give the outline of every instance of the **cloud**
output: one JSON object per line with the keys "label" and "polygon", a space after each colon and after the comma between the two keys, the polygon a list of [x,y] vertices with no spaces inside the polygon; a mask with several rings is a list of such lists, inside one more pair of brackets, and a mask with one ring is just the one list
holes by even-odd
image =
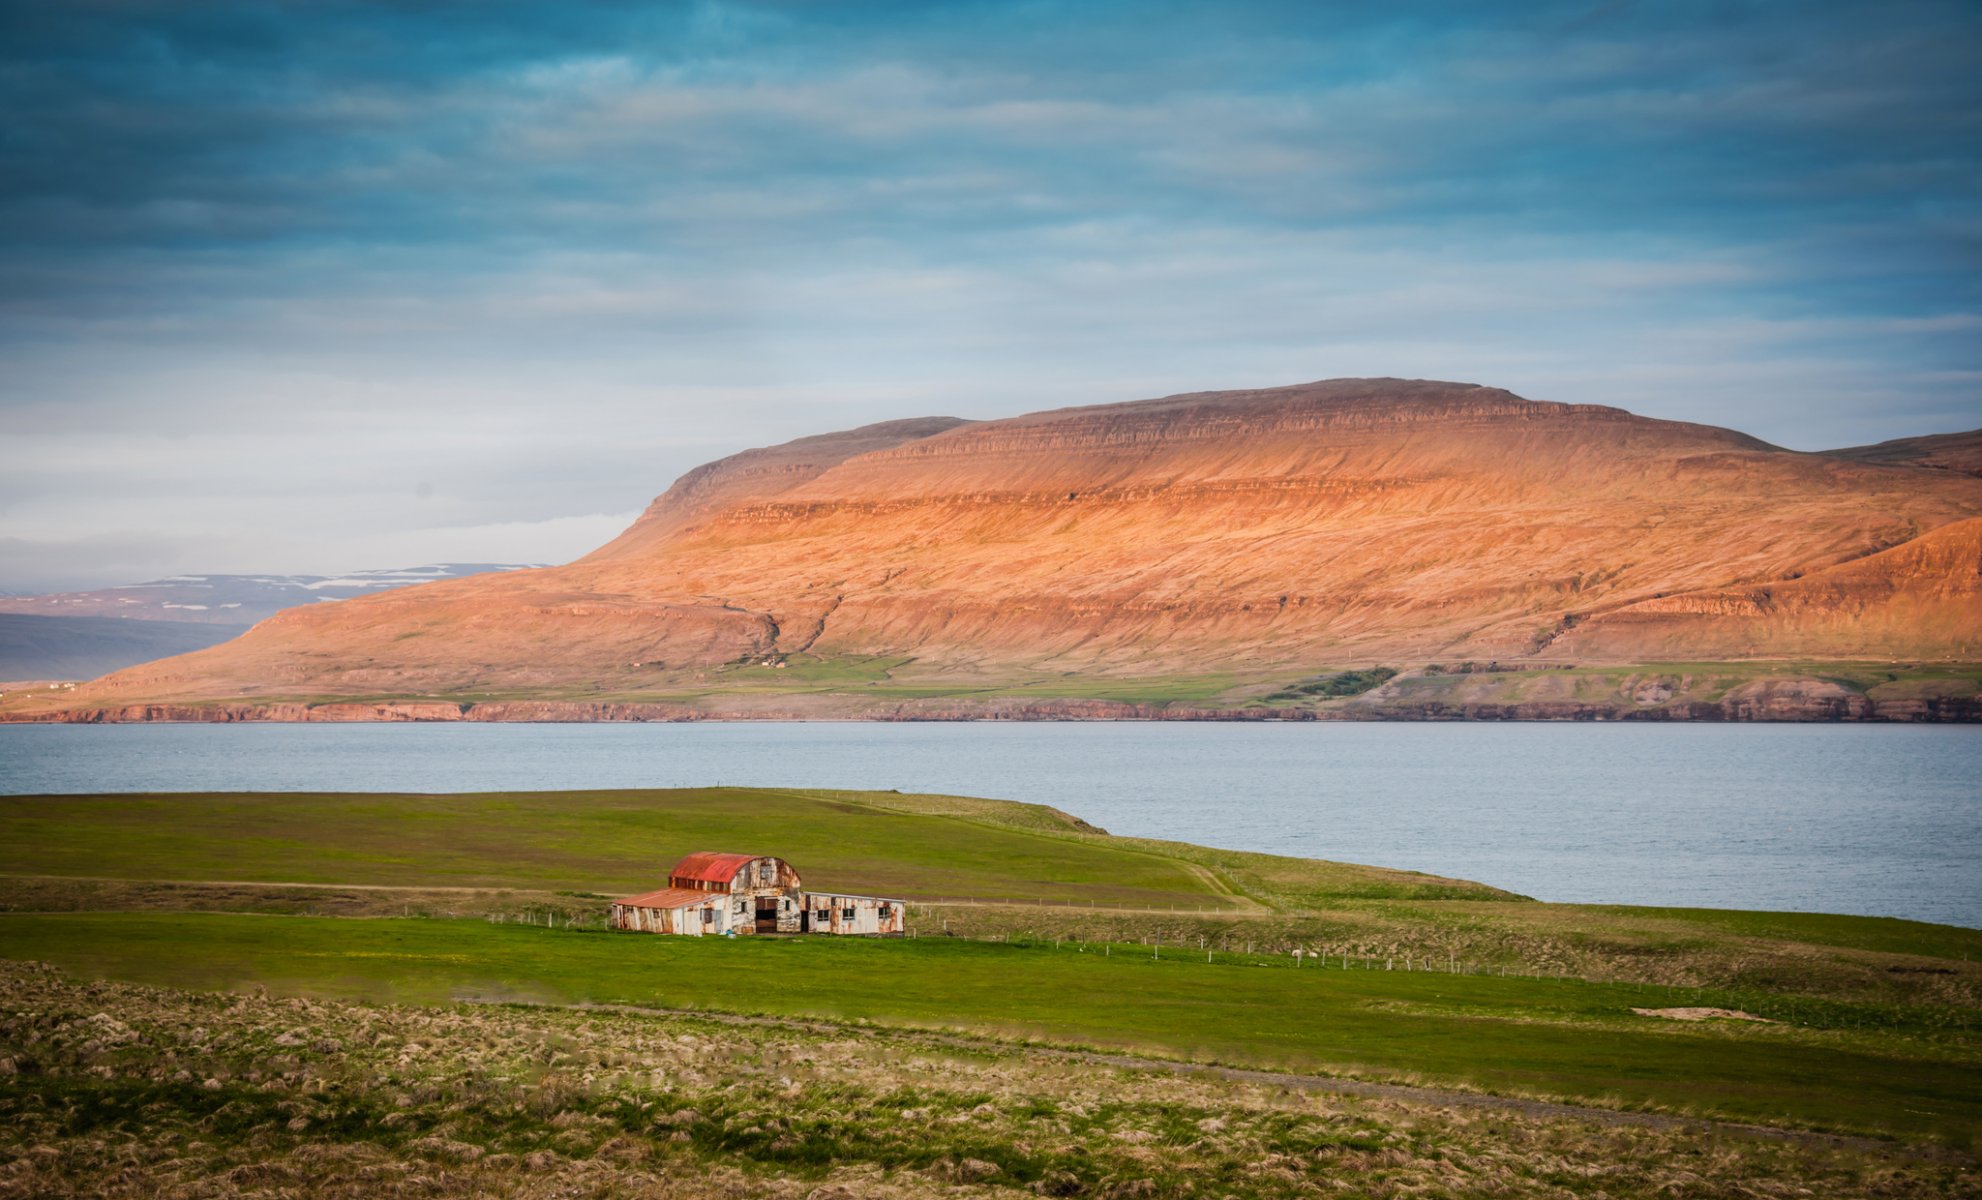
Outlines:
{"label": "cloud", "polygon": [[[1450,377],[1722,424],[1807,448],[1981,424],[1974,314],[1982,311],[1982,16],[1965,3],[1823,4],[1798,9],[1662,6],[1052,5],[990,1],[937,6],[740,4],[225,7],[76,3],[0,15],[0,97],[12,119],[0,149],[0,480],[8,526],[33,542],[85,546],[142,528],[193,556],[183,570],[317,568],[245,559],[315,546],[346,570],[401,560],[408,535],[443,558],[569,558],[596,532],[584,514],[633,511],[696,462],[744,446],[921,412],[993,417],[1055,405],[1358,373]],[[80,570],[78,557],[27,550],[0,574]],[[421,481],[432,489],[410,536],[405,499]],[[450,529],[479,547],[441,553]]]}

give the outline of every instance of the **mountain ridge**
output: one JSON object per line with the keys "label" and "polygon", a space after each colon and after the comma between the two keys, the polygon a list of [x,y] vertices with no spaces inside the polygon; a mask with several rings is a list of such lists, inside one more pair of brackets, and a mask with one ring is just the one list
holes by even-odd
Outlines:
{"label": "mountain ridge", "polygon": [[[1701,649],[1744,659],[1982,656],[1982,604],[1966,565],[1981,543],[1982,479],[1927,465],[1788,451],[1734,430],[1646,418],[1615,408],[1536,401],[1476,384],[1375,378],[1056,409],[988,422],[945,417],[889,422],[734,454],[684,474],[620,537],[569,565],[433,584],[276,616],[231,644],[115,674],[75,693],[92,704],[376,696],[684,702],[726,712],[757,690],[831,698],[836,710],[917,687],[931,694],[1034,685],[1100,687],[1109,680],[1219,676],[1230,681],[1219,702],[1256,703],[1268,683],[1321,666],[1465,659],[1630,663]],[[1954,530],[1905,554],[1891,553],[1947,526]]]}
{"label": "mountain ridge", "polygon": [[181,574],[137,583],[77,591],[0,596],[0,613],[54,617],[91,617],[223,625],[245,629],[277,611],[300,604],[343,599],[389,589],[492,572],[524,569],[545,564],[441,563],[405,568],[369,569],[328,576],[271,572],[248,574],[233,573]]}

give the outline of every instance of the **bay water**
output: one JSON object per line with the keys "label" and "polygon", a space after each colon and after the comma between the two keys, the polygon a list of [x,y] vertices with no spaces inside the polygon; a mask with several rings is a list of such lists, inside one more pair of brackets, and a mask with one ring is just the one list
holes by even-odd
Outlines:
{"label": "bay water", "polygon": [[1050,804],[1120,834],[1396,867],[1472,879],[1548,900],[1888,915],[1982,928],[1982,728],[1854,725],[958,723],[753,723],[510,725],[449,724],[0,726],[0,790],[11,794],[206,790],[448,792],[739,785],[879,789],[988,796]]}

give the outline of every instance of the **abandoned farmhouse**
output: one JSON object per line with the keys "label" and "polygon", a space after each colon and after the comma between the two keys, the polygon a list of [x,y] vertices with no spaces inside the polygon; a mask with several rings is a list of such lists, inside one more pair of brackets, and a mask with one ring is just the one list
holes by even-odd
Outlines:
{"label": "abandoned farmhouse", "polygon": [[702,852],[688,855],[674,866],[663,889],[614,901],[611,906],[611,925],[619,930],[687,935],[801,934],[805,933],[894,936],[904,933],[905,904],[897,899],[804,891],[797,872],[780,857]]}

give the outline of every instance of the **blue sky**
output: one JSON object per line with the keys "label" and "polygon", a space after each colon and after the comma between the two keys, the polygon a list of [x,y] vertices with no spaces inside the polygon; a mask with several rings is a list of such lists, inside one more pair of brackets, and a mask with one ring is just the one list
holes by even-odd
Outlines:
{"label": "blue sky", "polygon": [[1804,450],[1982,424],[1982,10],[1973,4],[1030,4],[13,4],[0,9],[0,515],[0,589],[109,583],[184,570],[334,571],[436,560],[562,560],[603,541],[682,470],[734,449],[882,419],[938,412],[985,418],[1062,405],[1359,374],[1450,378],[1734,427]]}

